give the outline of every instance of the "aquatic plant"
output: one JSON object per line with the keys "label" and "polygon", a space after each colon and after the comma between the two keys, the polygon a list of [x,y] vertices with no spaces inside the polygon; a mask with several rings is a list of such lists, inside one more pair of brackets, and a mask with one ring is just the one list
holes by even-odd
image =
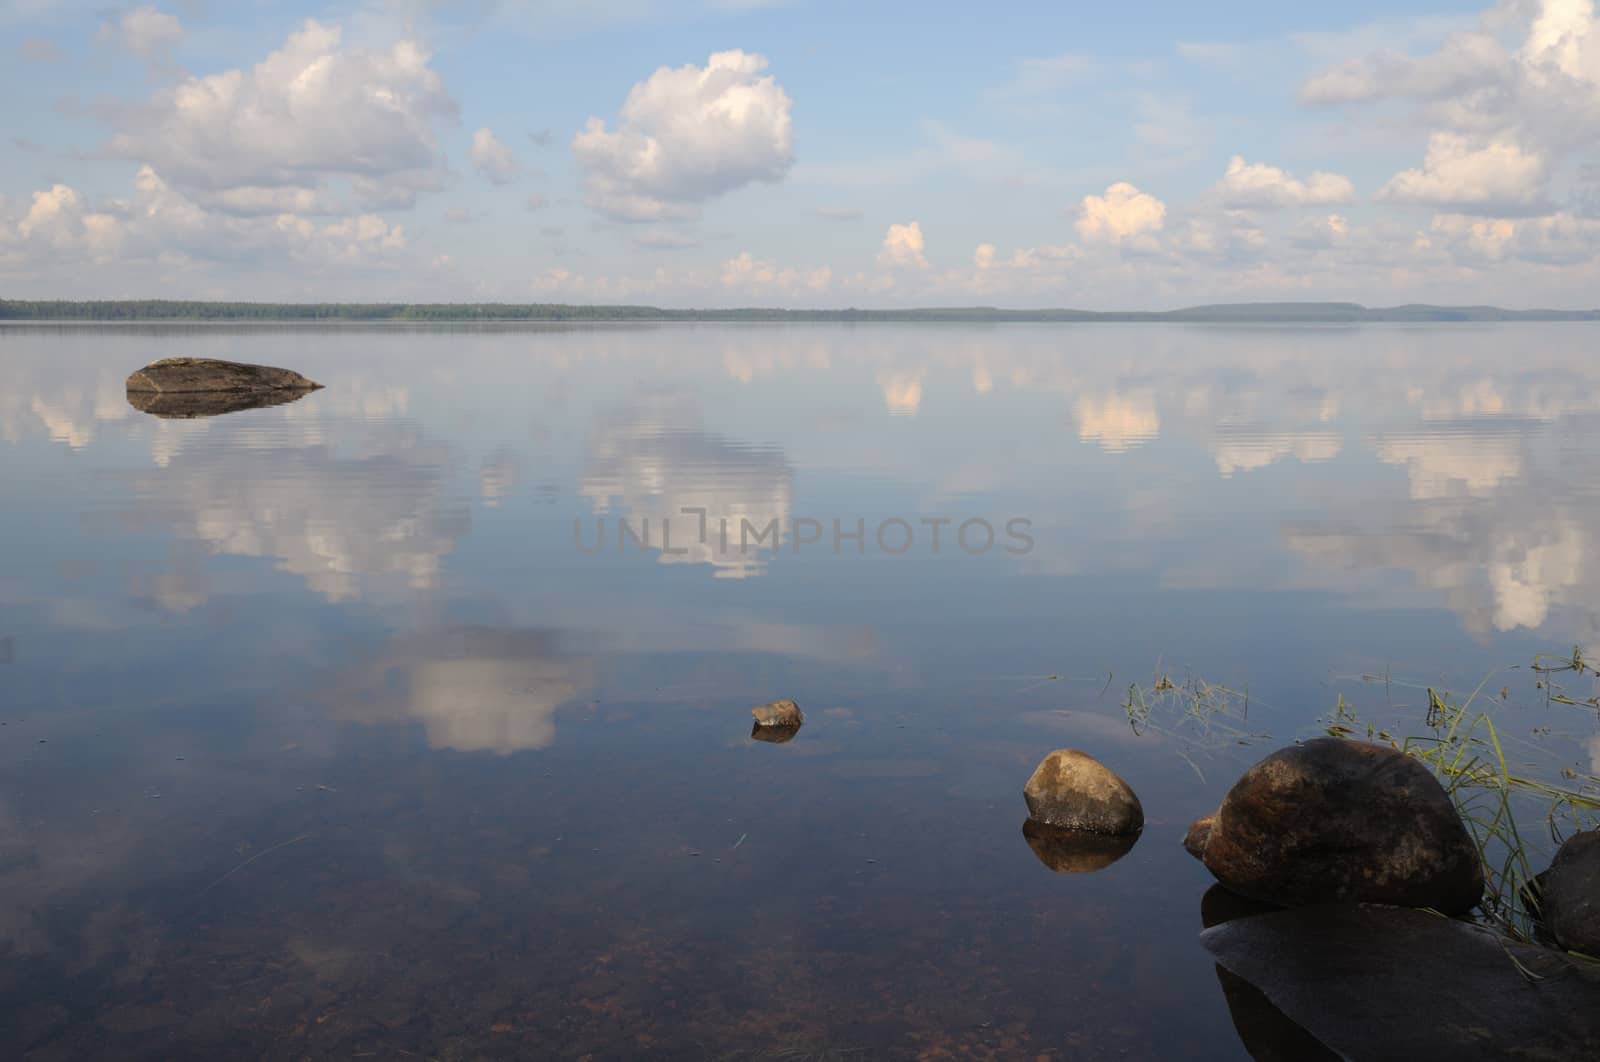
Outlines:
{"label": "aquatic plant", "polygon": [[1429,734],[1411,735],[1391,744],[1427,765],[1450,795],[1481,854],[1486,890],[1481,909],[1486,919],[1517,939],[1532,940],[1536,926],[1529,905],[1529,884],[1539,870],[1531,856],[1533,831],[1542,819],[1553,851],[1570,833],[1600,825],[1600,789],[1590,782],[1566,786],[1518,772],[1508,760],[1505,741],[1489,710],[1472,710],[1480,689],[1459,704],[1429,687],[1426,723]]}

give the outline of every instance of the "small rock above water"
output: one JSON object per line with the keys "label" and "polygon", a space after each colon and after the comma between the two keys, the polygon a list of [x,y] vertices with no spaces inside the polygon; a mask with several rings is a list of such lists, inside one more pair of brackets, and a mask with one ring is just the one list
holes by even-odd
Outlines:
{"label": "small rock above water", "polygon": [[1222,884],[1246,897],[1286,906],[1352,901],[1434,908],[1449,914],[1464,914],[1481,900],[1483,877],[1479,853],[1444,789],[1422,764],[1392,747],[1324,737],[1279,750],[1249,769],[1229,791],[1208,828],[1204,819],[1192,825],[1185,843]]}
{"label": "small rock above water", "polygon": [[791,700],[779,700],[750,709],[757,727],[772,728],[798,729],[804,720],[803,714],[796,703]]}
{"label": "small rock above water", "polygon": [[205,358],[173,357],[157,360],[131,374],[126,383],[128,393],[157,393],[161,394],[303,392],[318,390],[322,386],[291,370]]}
{"label": "small rock above water", "polygon": [[1576,834],[1563,843],[1548,870],[1538,878],[1540,887],[1539,908],[1545,927],[1553,939],[1563,948],[1600,958],[1600,829]]}
{"label": "small rock above water", "polygon": [[1048,754],[1035,770],[1025,785],[1024,796],[1031,818],[1040,823],[1063,828],[1112,835],[1134,834],[1142,829],[1145,820],[1142,805],[1128,784],[1089,754],[1077,749],[1059,749]]}

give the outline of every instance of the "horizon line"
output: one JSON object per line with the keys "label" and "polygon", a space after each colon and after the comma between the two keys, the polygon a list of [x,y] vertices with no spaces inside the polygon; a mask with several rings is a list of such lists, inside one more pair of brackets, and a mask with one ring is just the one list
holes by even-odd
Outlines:
{"label": "horizon line", "polygon": [[1374,307],[1351,301],[1276,301],[1199,303],[1161,310],[1093,310],[1070,307],[1006,308],[982,305],[869,308],[865,307],[797,308],[766,306],[672,308],[634,303],[344,301],[300,302],[205,299],[0,299],[0,323],[48,323],[52,321],[209,321],[448,322],[664,321],[795,320],[1000,322],[1138,322],[1142,321],[1272,323],[1318,323],[1496,321],[1600,321],[1600,308],[1565,309],[1548,307],[1512,309],[1486,304],[1459,305],[1411,303]]}

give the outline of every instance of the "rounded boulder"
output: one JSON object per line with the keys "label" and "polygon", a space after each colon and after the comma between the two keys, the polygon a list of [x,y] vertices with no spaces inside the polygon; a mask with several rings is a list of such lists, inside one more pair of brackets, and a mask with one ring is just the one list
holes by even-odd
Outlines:
{"label": "rounded boulder", "polygon": [[1076,749],[1059,749],[1048,754],[1035,770],[1025,785],[1024,794],[1030,817],[1037,822],[1056,827],[1118,836],[1140,832],[1144,823],[1144,813],[1139,799],[1125,781],[1087,753]]}
{"label": "rounded boulder", "polygon": [[1566,840],[1558,851],[1549,870],[1540,876],[1541,891],[1539,907],[1546,928],[1558,944],[1565,949],[1600,958],[1600,829],[1576,834]]}
{"label": "rounded boulder", "polygon": [[1484,876],[1478,850],[1445,790],[1420,762],[1388,746],[1324,737],[1279,750],[1249,769],[1229,790],[1207,830],[1192,827],[1190,844],[1219,882],[1245,897],[1285,906],[1341,902],[1362,902],[1435,909],[1448,914],[1462,914],[1479,904]]}

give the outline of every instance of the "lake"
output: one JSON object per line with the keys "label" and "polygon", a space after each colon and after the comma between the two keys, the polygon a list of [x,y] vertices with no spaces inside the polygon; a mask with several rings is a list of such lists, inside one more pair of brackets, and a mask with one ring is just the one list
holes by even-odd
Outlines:
{"label": "lake", "polygon": [[[1600,642],[1600,331],[1583,324],[1250,327],[680,324],[582,327],[5,326],[0,342],[0,1027],[23,1058],[1248,1058],[1199,930],[1210,874],[1182,850],[1183,831],[1257,758],[1346,718],[1420,731],[1429,687],[1489,699],[1521,769],[1594,789],[1600,730],[1594,709],[1555,701],[1533,658]],[[1148,822],[1132,851],[1093,873],[1058,872],[1024,837],[1022,785],[1045,752],[1070,745],[1094,753],[1135,787]],[[177,353],[289,366],[327,385],[295,403],[208,418],[162,419],[131,407],[122,382],[139,365]],[[807,715],[793,741],[752,741],[750,707],[792,697]]]}

